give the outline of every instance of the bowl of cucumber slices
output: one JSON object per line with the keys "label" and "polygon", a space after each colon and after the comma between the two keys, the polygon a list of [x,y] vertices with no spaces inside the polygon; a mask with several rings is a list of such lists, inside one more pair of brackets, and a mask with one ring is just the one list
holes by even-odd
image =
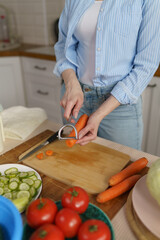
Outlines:
{"label": "bowl of cucumber slices", "polygon": [[40,194],[42,190],[42,180],[40,176],[37,171],[34,170],[34,169],[24,165],[20,164],[3,164],[1,165],[0,166],[0,195],[12,201],[19,211],[21,213],[25,210],[30,201],[31,201],[37,198]]}

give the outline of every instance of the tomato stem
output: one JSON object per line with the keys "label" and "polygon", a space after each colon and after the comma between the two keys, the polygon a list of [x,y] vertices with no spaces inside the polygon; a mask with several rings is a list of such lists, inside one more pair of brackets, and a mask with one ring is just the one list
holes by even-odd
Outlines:
{"label": "tomato stem", "polygon": [[47,233],[47,231],[43,230],[42,229],[39,233],[39,237],[43,239],[44,238],[46,237]]}
{"label": "tomato stem", "polygon": [[43,208],[45,204],[46,203],[42,201],[42,197],[40,197],[40,202],[37,206],[37,207],[39,210]]}
{"label": "tomato stem", "polygon": [[90,225],[89,228],[89,232],[94,232],[98,230],[98,226],[96,225]]}

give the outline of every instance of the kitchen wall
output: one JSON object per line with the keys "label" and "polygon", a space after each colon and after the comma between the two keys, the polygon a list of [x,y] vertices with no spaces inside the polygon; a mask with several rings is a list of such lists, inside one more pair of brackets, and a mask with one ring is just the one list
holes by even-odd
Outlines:
{"label": "kitchen wall", "polygon": [[[11,24],[11,28],[13,29],[15,25],[13,20],[15,16],[15,18],[17,29],[18,36],[20,37],[21,42],[26,43],[38,44],[51,45],[55,43],[55,36],[53,36],[53,25],[54,21],[58,18],[64,6],[64,0],[0,0],[0,3],[8,8],[11,14],[10,22]],[[15,33],[15,28],[14,31]]]}

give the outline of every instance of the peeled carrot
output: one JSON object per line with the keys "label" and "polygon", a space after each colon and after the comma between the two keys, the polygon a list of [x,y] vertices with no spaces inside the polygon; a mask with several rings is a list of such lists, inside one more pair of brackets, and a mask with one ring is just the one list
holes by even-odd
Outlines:
{"label": "peeled carrot", "polygon": [[53,150],[46,150],[45,154],[48,156],[52,156],[53,154]]}
{"label": "peeled carrot", "polygon": [[125,180],[114,186],[109,188],[103,192],[99,193],[96,199],[98,201],[96,202],[103,203],[117,197],[121,195],[132,188],[139,179],[140,179],[141,175],[134,175],[130,177],[125,179]]}
{"label": "peeled carrot", "polygon": [[132,163],[124,169],[118,173],[112,176],[109,180],[109,185],[112,186],[113,186],[119,183],[125,179],[139,172],[147,165],[148,161],[144,156],[143,158],[141,158]]}
{"label": "peeled carrot", "polygon": [[[83,114],[79,119],[75,125],[75,127],[77,131],[78,134],[84,127],[85,127],[89,117],[88,116],[87,114]],[[66,145],[69,147],[71,147],[75,144],[77,140],[75,139],[67,139],[66,141]],[[69,137],[75,137],[75,133],[74,128],[69,135]]]}
{"label": "peeled carrot", "polygon": [[44,154],[42,153],[40,153],[35,156],[40,160],[42,160],[44,156]]}

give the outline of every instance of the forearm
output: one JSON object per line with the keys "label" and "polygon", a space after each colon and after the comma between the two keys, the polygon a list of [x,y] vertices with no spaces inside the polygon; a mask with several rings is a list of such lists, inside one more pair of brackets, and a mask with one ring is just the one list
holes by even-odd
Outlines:
{"label": "forearm", "polygon": [[72,87],[76,84],[79,84],[79,82],[76,75],[75,71],[72,69],[68,69],[62,72],[62,77],[64,81],[66,89]]}
{"label": "forearm", "polygon": [[97,116],[99,122],[101,122],[103,118],[113,111],[115,109],[120,105],[120,103],[114,96],[110,95],[110,97],[104,102],[102,104],[95,112],[94,115],[96,115],[96,118]]}

